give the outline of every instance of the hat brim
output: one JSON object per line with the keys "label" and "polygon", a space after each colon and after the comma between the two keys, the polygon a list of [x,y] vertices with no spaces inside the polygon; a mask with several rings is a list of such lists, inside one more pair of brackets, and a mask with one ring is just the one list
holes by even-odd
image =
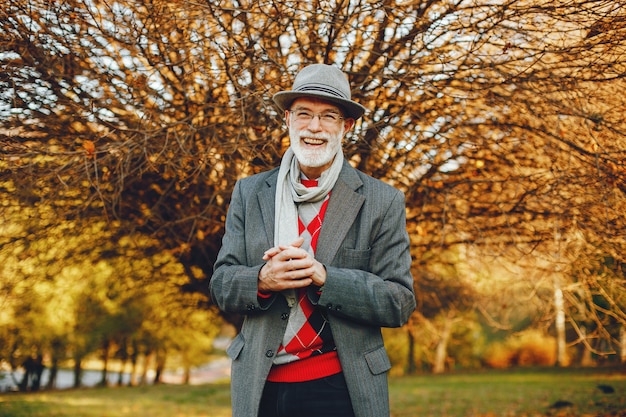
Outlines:
{"label": "hat brim", "polygon": [[272,98],[274,102],[281,110],[285,110],[289,108],[292,102],[298,98],[316,98],[334,103],[342,107],[349,118],[358,119],[365,113],[366,108],[358,103],[351,100],[342,99],[337,97],[321,93],[319,94],[309,92],[291,91],[277,92]]}

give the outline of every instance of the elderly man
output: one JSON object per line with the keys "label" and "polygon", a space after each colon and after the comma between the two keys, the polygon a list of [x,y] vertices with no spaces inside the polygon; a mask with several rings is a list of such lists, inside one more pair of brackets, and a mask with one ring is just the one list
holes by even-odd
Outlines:
{"label": "elderly man", "polygon": [[235,185],[226,221],[224,237],[210,285],[212,299],[224,311],[246,315],[242,329],[226,351],[232,360],[231,394],[233,417],[333,417],[383,417],[389,415],[387,372],[391,365],[383,343],[380,327],[398,327],[404,325],[415,308],[408,235],[406,229],[404,195],[398,190],[351,167],[343,158],[342,141],[366,109],[351,99],[350,82],[344,73],[333,65],[315,64],[306,67],[297,74],[292,89],[275,94],[273,100],[284,113],[291,143],[278,168],[240,180]]}

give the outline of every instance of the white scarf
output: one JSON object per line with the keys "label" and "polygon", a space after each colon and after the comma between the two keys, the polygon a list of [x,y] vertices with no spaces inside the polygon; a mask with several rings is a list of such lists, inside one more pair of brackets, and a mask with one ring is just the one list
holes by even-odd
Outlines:
{"label": "white scarf", "polygon": [[[284,153],[278,173],[277,186],[275,200],[275,218],[274,245],[288,245],[294,242],[298,237],[298,215],[296,203],[307,202],[316,202],[324,199],[334,186],[342,167],[344,158],[341,149],[337,153],[330,168],[323,172],[319,179],[317,187],[305,187],[300,180],[302,174],[296,157],[291,147]],[[294,290],[287,290],[282,292],[291,308],[295,303],[296,295]]]}

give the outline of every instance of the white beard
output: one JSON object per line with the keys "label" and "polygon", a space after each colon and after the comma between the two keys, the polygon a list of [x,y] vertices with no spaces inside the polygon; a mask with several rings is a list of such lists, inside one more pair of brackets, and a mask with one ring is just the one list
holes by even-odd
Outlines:
{"label": "white beard", "polygon": [[[330,163],[340,149],[344,131],[343,125],[340,131],[336,134],[322,132],[318,133],[313,133],[305,129],[299,130],[291,128],[289,132],[291,147],[299,163],[303,166],[315,168],[324,166]],[[311,149],[305,148],[302,144],[302,137],[322,139],[327,141],[326,145],[317,149]]]}

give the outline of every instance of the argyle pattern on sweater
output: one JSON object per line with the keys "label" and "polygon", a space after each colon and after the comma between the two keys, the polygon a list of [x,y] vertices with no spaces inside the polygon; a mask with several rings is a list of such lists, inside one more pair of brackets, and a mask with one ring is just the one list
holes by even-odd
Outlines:
{"label": "argyle pattern on sweater", "polygon": [[[289,363],[297,360],[332,351],[335,349],[329,325],[319,309],[315,308],[308,298],[306,288],[298,290],[298,302],[292,309],[285,334],[281,345],[274,361],[276,365]],[[300,236],[306,240],[302,247],[311,253],[315,254],[317,242],[328,203],[330,195],[327,195],[325,199],[314,203],[301,203],[298,207],[299,220],[298,224]],[[315,186],[316,182],[308,180],[303,180],[303,184],[307,186]]]}

